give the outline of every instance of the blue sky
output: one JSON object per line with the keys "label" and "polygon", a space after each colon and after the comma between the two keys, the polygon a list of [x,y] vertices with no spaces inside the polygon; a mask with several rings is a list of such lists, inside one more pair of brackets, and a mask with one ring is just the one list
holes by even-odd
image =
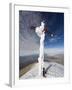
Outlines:
{"label": "blue sky", "polygon": [[46,12],[41,12],[43,20],[45,21],[45,26],[48,30],[50,32],[54,35],[53,36],[52,38],[48,33],[46,33],[45,40],[45,47],[48,48],[46,47],[53,48],[57,48],[55,47],[59,48],[63,48],[64,46],[64,13],[60,13]]}

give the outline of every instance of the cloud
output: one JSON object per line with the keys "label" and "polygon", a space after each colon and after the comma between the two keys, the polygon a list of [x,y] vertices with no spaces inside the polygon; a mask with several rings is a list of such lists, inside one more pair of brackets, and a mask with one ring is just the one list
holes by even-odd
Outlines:
{"label": "cloud", "polygon": [[49,55],[50,55],[63,54],[64,52],[64,48],[45,48],[45,53]]}

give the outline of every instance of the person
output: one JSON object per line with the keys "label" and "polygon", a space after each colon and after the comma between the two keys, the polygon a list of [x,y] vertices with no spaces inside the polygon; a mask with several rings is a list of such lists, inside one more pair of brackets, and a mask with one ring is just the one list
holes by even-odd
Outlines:
{"label": "person", "polygon": [[44,26],[45,28],[45,23],[42,21],[40,26],[38,27],[36,27],[35,31],[38,36],[39,36],[40,40],[40,45],[39,52],[40,50],[38,59],[39,65],[39,76],[43,75],[42,74],[42,73],[44,66],[44,43],[45,37],[45,33]]}

